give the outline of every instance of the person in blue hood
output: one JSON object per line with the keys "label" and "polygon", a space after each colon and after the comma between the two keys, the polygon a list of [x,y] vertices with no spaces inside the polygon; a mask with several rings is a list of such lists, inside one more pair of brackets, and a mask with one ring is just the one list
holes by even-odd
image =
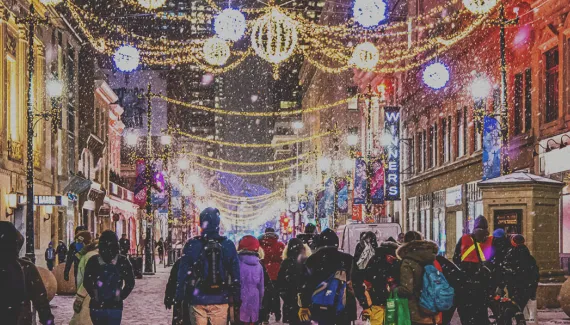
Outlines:
{"label": "person in blue hood", "polygon": [[240,307],[240,268],[238,256],[234,242],[219,234],[220,218],[220,213],[218,209],[209,207],[202,211],[200,215],[200,222],[202,230],[202,235],[191,239],[185,244],[179,266],[176,291],[176,300],[189,305],[190,320],[192,325],[206,325],[209,321],[211,325],[226,325],[229,305],[230,301],[235,306]]}

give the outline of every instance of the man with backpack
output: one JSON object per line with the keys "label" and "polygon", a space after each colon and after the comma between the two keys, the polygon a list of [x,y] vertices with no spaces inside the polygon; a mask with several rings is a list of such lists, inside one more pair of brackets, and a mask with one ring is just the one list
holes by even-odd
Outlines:
{"label": "man with backpack", "polygon": [[69,282],[69,273],[73,264],[74,270],[74,276],[78,276],[77,275],[79,260],[76,256],[77,253],[80,252],[84,245],[84,240],[87,239],[91,242],[91,234],[87,231],[87,227],[83,226],[78,226],[75,230],[75,241],[70,244],[67,252],[67,256],[65,264],[64,275],[64,280]]}
{"label": "man with backpack", "polygon": [[493,236],[489,236],[488,223],[486,217],[480,216],[475,219],[473,234],[464,234],[457,244],[453,258],[453,262],[463,271],[465,278],[462,291],[458,296],[457,303],[459,316],[463,325],[489,325],[488,308],[490,301],[490,287],[493,282],[493,266],[495,254],[495,245]]}
{"label": "man with backpack", "polygon": [[219,209],[208,207],[200,213],[200,223],[202,230],[202,235],[191,239],[185,245],[180,262],[177,279],[176,300],[189,305],[190,321],[192,325],[207,325],[208,321],[212,325],[227,325],[228,305],[231,299],[235,307],[239,307],[241,303],[240,286],[240,267],[236,248],[233,242],[219,234],[220,214]]}
{"label": "man with backpack", "polygon": [[319,236],[317,244],[317,251],[306,260],[305,267],[305,274],[301,280],[299,317],[300,321],[314,320],[320,325],[345,325],[350,324],[352,317],[348,305],[354,303],[354,297],[349,294],[349,286],[351,286],[351,278],[353,259],[349,254],[338,251],[339,239],[335,232],[330,229],[325,229]]}
{"label": "man with backpack", "polygon": [[88,261],[85,270],[83,285],[91,298],[89,305],[91,319],[94,325],[121,325],[123,306],[123,302],[129,295],[134,288],[135,281],[132,267],[127,257],[119,254],[119,241],[115,233],[111,230],[107,230],[102,233],[99,239],[99,254],[92,256]]}

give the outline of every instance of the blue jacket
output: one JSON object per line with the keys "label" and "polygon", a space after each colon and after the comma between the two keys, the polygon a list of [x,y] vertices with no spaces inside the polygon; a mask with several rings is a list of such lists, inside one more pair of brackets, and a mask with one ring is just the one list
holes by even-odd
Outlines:
{"label": "blue jacket", "polygon": [[215,239],[221,239],[220,244],[222,248],[223,268],[227,277],[231,278],[231,282],[226,290],[220,294],[216,295],[201,294],[196,288],[192,293],[186,292],[188,285],[188,281],[192,280],[193,273],[193,266],[200,267],[195,263],[199,262],[200,256],[203,250],[204,242],[200,237],[190,239],[185,245],[180,262],[177,279],[176,296],[176,300],[180,301],[184,300],[189,302],[192,305],[202,305],[227,304],[230,293],[238,300],[240,296],[239,288],[240,276],[240,265],[235,245],[232,241],[219,235],[219,225],[220,221],[219,210],[212,208],[206,208],[200,215],[200,222],[202,226],[202,238]]}

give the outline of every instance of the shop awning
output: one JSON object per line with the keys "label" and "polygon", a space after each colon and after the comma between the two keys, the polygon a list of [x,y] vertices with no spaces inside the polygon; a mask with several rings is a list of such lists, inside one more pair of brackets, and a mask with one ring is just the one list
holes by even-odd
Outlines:
{"label": "shop awning", "polygon": [[70,192],[75,194],[78,195],[85,192],[86,191],[91,188],[92,181],[89,180],[81,176],[77,175],[72,175],[68,183],[64,188],[61,194],[65,194]]}

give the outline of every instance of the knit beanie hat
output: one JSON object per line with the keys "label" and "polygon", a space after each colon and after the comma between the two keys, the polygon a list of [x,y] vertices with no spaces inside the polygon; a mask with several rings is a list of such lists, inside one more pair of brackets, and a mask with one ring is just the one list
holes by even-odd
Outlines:
{"label": "knit beanie hat", "polygon": [[512,236],[511,241],[512,246],[515,247],[521,246],[525,244],[525,239],[523,235],[519,234]]}
{"label": "knit beanie hat", "polygon": [[505,233],[504,229],[500,228],[496,229],[493,233],[493,237],[498,238],[503,238],[505,237]]}
{"label": "knit beanie hat", "polygon": [[487,219],[484,216],[480,216],[476,218],[474,222],[474,229],[488,229],[488,223]]}
{"label": "knit beanie hat", "polygon": [[258,252],[260,245],[258,239],[253,236],[249,235],[245,235],[239,242],[238,247],[238,251],[245,251]]}

